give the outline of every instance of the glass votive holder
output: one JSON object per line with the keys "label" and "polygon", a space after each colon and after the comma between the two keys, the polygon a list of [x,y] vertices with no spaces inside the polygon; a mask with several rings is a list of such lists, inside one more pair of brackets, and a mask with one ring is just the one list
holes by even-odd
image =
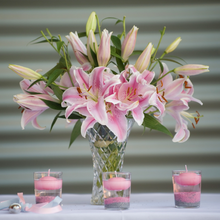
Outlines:
{"label": "glass votive holder", "polygon": [[173,190],[174,194],[175,206],[177,208],[196,208],[200,207],[201,186],[201,171],[193,171],[177,170],[173,170],[172,173]]}
{"label": "glass votive holder", "polygon": [[103,172],[102,181],[103,179],[103,187],[104,201],[104,205],[105,209],[110,209],[114,210],[123,209],[127,209],[130,207],[130,203],[131,183],[131,174],[127,172]]}
{"label": "glass votive holder", "polygon": [[62,172],[53,172],[47,171],[49,172],[34,172],[34,186],[36,203],[43,203],[52,201],[56,196],[60,196],[58,197],[62,198]]}

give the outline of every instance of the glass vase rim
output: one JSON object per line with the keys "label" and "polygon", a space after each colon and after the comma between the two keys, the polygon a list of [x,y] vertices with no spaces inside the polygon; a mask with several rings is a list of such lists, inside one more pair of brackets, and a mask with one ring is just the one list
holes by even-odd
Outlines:
{"label": "glass vase rim", "polygon": [[103,172],[104,175],[104,173],[107,174],[126,174],[131,175],[131,172],[121,172],[113,171],[109,171],[107,172]]}

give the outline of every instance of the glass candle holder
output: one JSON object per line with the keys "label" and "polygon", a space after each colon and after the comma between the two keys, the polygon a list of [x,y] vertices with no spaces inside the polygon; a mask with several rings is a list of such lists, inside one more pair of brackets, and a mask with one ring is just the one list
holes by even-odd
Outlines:
{"label": "glass candle holder", "polygon": [[196,208],[200,207],[201,186],[201,171],[193,171],[177,170],[173,170],[172,173],[173,191],[174,193],[175,207],[180,208]]}
{"label": "glass candle holder", "polygon": [[130,207],[130,203],[131,183],[131,175],[130,173],[118,172],[105,172],[104,171],[102,181],[103,179],[103,187],[104,201],[104,205],[105,209],[117,209],[115,210],[122,209],[127,209]]}
{"label": "glass candle holder", "polygon": [[51,172],[47,171],[49,172],[34,172],[34,186],[36,203],[38,204],[39,203],[49,202],[53,200],[56,196],[60,196],[58,197],[62,198],[62,172]]}

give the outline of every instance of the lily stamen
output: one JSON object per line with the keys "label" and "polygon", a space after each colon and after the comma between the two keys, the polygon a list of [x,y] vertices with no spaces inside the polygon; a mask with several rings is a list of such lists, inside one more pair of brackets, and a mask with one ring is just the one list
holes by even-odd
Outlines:
{"label": "lily stamen", "polygon": [[191,89],[191,87],[186,85],[188,85],[188,82],[186,81],[185,80],[184,85],[186,89]]}
{"label": "lily stamen", "polygon": [[79,94],[82,93],[81,89],[79,88],[81,87],[77,87],[77,90]]}
{"label": "lily stamen", "polygon": [[88,93],[92,87],[92,85],[91,85],[88,90]]}
{"label": "lily stamen", "polygon": [[163,103],[163,102],[159,96],[158,95],[158,99]]}
{"label": "lily stamen", "polygon": [[165,102],[168,102],[166,98],[164,97],[165,93],[163,90],[163,93],[161,97],[163,98]]}

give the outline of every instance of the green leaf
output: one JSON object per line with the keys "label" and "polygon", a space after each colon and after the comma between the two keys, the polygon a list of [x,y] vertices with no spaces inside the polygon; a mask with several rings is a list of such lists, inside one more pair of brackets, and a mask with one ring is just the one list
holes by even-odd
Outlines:
{"label": "green leaf", "polygon": [[[70,119],[82,119],[83,118],[80,114],[76,112],[72,112],[72,114],[67,118]],[[63,116],[59,116],[59,118],[66,119],[65,115],[61,115]]]}
{"label": "green leaf", "polygon": [[82,123],[81,120],[78,120],[73,128],[71,135],[69,146],[69,149],[72,144],[81,133],[81,127]]}
{"label": "green leaf", "polygon": [[[35,41],[41,38],[42,37],[39,37],[34,40],[29,43],[35,44],[44,43],[48,43],[48,41],[46,40],[39,41],[34,43],[34,41]],[[56,36],[52,36],[52,38],[48,38],[49,41],[52,42],[59,42],[60,41]]]}
{"label": "green leaf", "polygon": [[111,63],[116,66],[118,65],[113,61],[112,60],[108,63],[110,64]]}
{"label": "green leaf", "polygon": [[80,32],[79,34],[78,32],[78,37],[81,38],[82,37],[86,37],[86,32]]}
{"label": "green leaf", "polygon": [[54,125],[59,117],[59,116],[62,111],[60,111],[55,117],[53,120],[52,124],[51,125],[50,132],[51,132]]}
{"label": "green leaf", "polygon": [[148,128],[160,131],[172,137],[173,137],[173,136],[169,130],[164,126],[155,118],[154,117],[147,114],[145,114],[145,117],[142,125],[145,127],[149,127]]}
{"label": "green leaf", "polygon": [[116,36],[112,35],[111,38],[112,43],[113,43],[118,50],[121,50],[121,40]]}
{"label": "green leaf", "polygon": [[62,107],[60,103],[55,102],[43,99],[40,99],[50,108],[56,110],[64,110],[66,109]]}
{"label": "green leaf", "polygon": [[62,98],[63,90],[62,90],[57,86],[52,84],[50,85],[52,89],[54,92],[54,93],[61,102],[62,100]]}
{"label": "green leaf", "polygon": [[175,60],[166,58],[160,58],[162,59],[158,59],[161,60],[173,62],[181,66],[184,65],[179,62]]}
{"label": "green leaf", "polygon": [[111,46],[111,55],[122,60],[122,57],[115,52],[112,48]]}
{"label": "green leaf", "polygon": [[63,41],[58,41],[57,43],[56,41],[57,47],[58,52],[60,52],[61,49],[64,43]]}
{"label": "green leaf", "polygon": [[41,94],[43,93],[35,92],[31,92],[27,90],[24,91],[32,95],[36,95]]}
{"label": "green leaf", "polygon": [[37,83],[41,81],[45,81],[41,78],[36,80],[32,83],[31,84],[28,88],[29,89],[30,88]]}
{"label": "green leaf", "polygon": [[97,57],[95,53],[90,46],[90,51],[92,58],[94,62],[94,66],[97,67],[98,65]]}
{"label": "green leaf", "polygon": [[124,71],[125,69],[125,67],[121,59],[120,59],[116,57],[117,66],[120,72]]}
{"label": "green leaf", "polygon": [[42,36],[40,36],[36,38],[28,43],[29,44],[34,43],[32,42],[36,41],[41,38],[45,38]]}
{"label": "green leaf", "polygon": [[118,19],[115,24],[115,25],[122,22],[123,24],[123,20]]}
{"label": "green leaf", "polygon": [[105,20],[109,19],[113,19],[117,20],[116,23],[116,24],[120,22],[123,22],[123,20],[121,20],[115,17],[107,17],[103,19],[102,19],[100,24],[102,25],[102,22]]}
{"label": "green leaf", "polygon": [[134,50],[132,54],[130,56],[136,55],[140,55],[143,51],[144,50]]}
{"label": "green leaf", "polygon": [[63,69],[55,69],[50,75],[48,79],[48,81],[46,85],[46,87],[52,84],[65,70]]}
{"label": "green leaf", "polygon": [[184,62],[184,63],[188,63],[182,58],[177,56],[167,56],[169,57],[166,56],[165,60],[166,58],[171,59],[171,57],[173,61],[175,57],[175,59],[178,59]]}
{"label": "green leaf", "polygon": [[158,62],[160,66],[161,72],[161,74],[164,70],[163,64],[158,60],[156,61]]}
{"label": "green leaf", "polygon": [[60,58],[60,62],[50,70],[46,73],[44,75],[45,77],[49,77],[56,69],[59,69],[66,68],[65,64],[65,60],[63,64],[63,62],[62,58],[61,60]]}
{"label": "green leaf", "polygon": [[114,75],[118,75],[118,73],[116,71],[112,70],[111,70]]}

